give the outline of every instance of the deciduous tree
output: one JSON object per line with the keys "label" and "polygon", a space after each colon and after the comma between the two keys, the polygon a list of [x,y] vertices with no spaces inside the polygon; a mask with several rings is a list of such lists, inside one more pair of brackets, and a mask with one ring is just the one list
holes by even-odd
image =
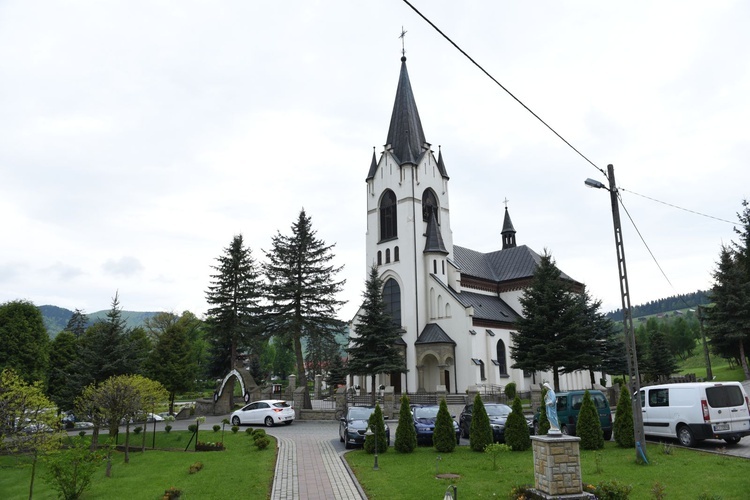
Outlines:
{"label": "deciduous tree", "polygon": [[11,368],[24,380],[29,382],[46,380],[49,357],[49,337],[40,311],[33,303],[23,300],[16,300],[0,304],[0,369]]}

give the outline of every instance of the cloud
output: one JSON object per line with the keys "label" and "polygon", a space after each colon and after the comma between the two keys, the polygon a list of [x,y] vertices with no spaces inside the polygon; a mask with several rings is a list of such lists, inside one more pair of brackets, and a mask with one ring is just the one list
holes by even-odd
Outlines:
{"label": "cloud", "polygon": [[111,275],[128,277],[136,275],[143,271],[144,267],[138,259],[128,256],[124,256],[117,260],[109,259],[101,266],[104,272]]}

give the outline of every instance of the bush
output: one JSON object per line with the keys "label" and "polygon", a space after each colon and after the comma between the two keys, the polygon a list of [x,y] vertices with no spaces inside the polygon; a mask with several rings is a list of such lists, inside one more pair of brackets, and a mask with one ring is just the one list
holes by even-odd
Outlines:
{"label": "bush", "polygon": [[506,385],[504,389],[504,393],[508,399],[510,401],[515,399],[517,393],[516,384],[515,382],[511,382]]}
{"label": "bush", "polygon": [[168,424],[164,427],[165,432],[168,433],[172,430],[172,426]]}
{"label": "bush", "polygon": [[214,432],[219,432],[217,431],[221,430],[221,425],[216,424],[212,426]]}
{"label": "bush", "polygon": [[626,500],[632,490],[632,486],[619,483],[615,480],[610,481],[604,481],[599,483],[595,486],[591,485],[585,485],[583,490],[589,493],[593,493],[598,500]]}
{"label": "bush", "polygon": [[201,461],[197,462],[196,462],[189,467],[189,474],[194,474],[201,470],[204,466]]}
{"label": "bush", "polygon": [[537,424],[537,428],[536,435],[547,435],[550,428],[550,424],[547,415],[546,410],[546,406],[544,403],[546,397],[547,389],[542,386],[542,403],[540,409],[539,416]]}
{"label": "bush", "polygon": [[409,404],[409,398],[405,393],[401,399],[401,403],[398,424],[396,431],[394,446],[397,452],[404,453],[409,453],[413,452],[417,445],[416,431],[414,426]]}
{"label": "bush", "polygon": [[576,431],[576,435],[581,439],[580,444],[581,448],[587,450],[603,449],[604,445],[603,433],[598,412],[588,390],[585,390],[583,399],[577,422]]}
{"label": "bush", "polygon": [[502,453],[511,451],[511,449],[508,445],[504,444],[497,443],[493,443],[485,446],[485,453],[492,454],[493,464],[492,470],[496,470],[496,459],[499,454]]}
{"label": "bush", "polygon": [[81,438],[82,437],[86,435],[86,431],[84,430],[80,430],[78,434]]}
{"label": "bush", "polygon": [[239,431],[239,426],[232,426],[231,429],[232,433],[235,434]]}
{"label": "bush", "polygon": [[438,452],[447,453],[453,452],[457,443],[456,432],[447,405],[446,400],[443,398],[440,403],[439,409],[437,414],[433,436],[433,445]]}
{"label": "bush", "polygon": [[143,430],[141,426],[137,426],[133,429],[133,433],[136,435],[141,434],[139,433]]}
{"label": "bush", "polygon": [[629,390],[627,385],[623,385],[621,391],[616,410],[615,418],[613,426],[614,436],[616,442],[620,447],[627,448],[632,448],[635,446],[634,437],[634,428],[631,401]]}
{"label": "bush", "polygon": [[271,441],[270,440],[266,435],[255,440],[255,446],[260,450],[262,450],[268,447]]}
{"label": "bush", "polygon": [[178,499],[181,495],[182,491],[179,489],[175,487],[170,487],[169,489],[165,490],[163,497],[162,495],[162,500],[171,500]]}
{"label": "bush", "polygon": [[68,448],[49,455],[46,460],[47,466],[47,473],[44,479],[59,493],[62,498],[69,499],[78,499],[89,486],[96,470],[103,461],[100,455],[90,450],[88,444],[82,439]]}
{"label": "bush", "polygon": [[246,434],[250,436],[254,435],[253,434],[253,429],[251,428],[247,428],[245,431]]}
{"label": "bush", "polygon": [[198,428],[197,424],[191,424],[188,426],[188,430],[191,432],[195,433]]}
{"label": "bush", "polygon": [[470,426],[470,446],[475,451],[483,452],[486,446],[494,442],[493,434],[489,419],[479,394],[477,394],[474,400],[472,414],[472,418]]}
{"label": "bush", "polygon": [[388,447],[384,421],[382,411],[379,405],[376,402],[375,410],[370,416],[368,422],[369,428],[376,434],[366,436],[364,444],[364,449],[367,453],[372,454],[375,452],[375,435],[377,435],[377,449],[378,453],[385,453]]}
{"label": "bush", "polygon": [[252,433],[253,438],[256,439],[260,437],[265,437],[266,435],[266,433],[264,429],[255,429]]}
{"label": "bush", "polygon": [[197,441],[195,449],[197,451],[224,451],[224,447],[223,443],[219,442],[220,443],[212,442],[205,442]]}
{"label": "bush", "polygon": [[520,398],[515,396],[512,406],[512,411],[507,418],[505,429],[505,443],[514,451],[523,451],[527,450],[531,447],[531,443],[527,421],[523,413],[523,409]]}

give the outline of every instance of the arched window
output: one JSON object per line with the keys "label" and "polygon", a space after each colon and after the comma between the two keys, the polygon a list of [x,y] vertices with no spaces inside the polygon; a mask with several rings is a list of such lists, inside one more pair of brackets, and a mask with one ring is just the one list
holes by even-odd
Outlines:
{"label": "arched window", "polygon": [[396,246],[394,248],[394,262],[398,262],[399,260],[399,248],[400,247]]}
{"label": "arched window", "polygon": [[380,241],[396,238],[397,236],[397,216],[396,204],[397,202],[395,194],[390,190],[386,190],[383,195],[380,202]]}
{"label": "arched window", "polygon": [[382,265],[382,253],[383,252],[379,251],[377,253],[377,264],[378,266]]}
{"label": "arched window", "polygon": [[508,375],[507,371],[506,350],[505,345],[502,339],[499,339],[497,343],[497,358],[499,371],[500,375]]}
{"label": "arched window", "polygon": [[437,276],[437,262],[435,258],[433,261],[433,274],[436,274]]}
{"label": "arched window", "polygon": [[390,259],[391,255],[390,253],[390,249],[386,249],[385,254],[385,264],[390,263]]}
{"label": "arched window", "polygon": [[450,304],[446,303],[445,310],[445,317],[451,317],[451,309]]}
{"label": "arched window", "polygon": [[400,292],[400,288],[397,282],[393,278],[389,278],[384,284],[383,293],[383,299],[386,311],[391,317],[394,325],[401,327],[401,313]]}
{"label": "arched window", "polygon": [[422,203],[423,221],[428,221],[431,213],[435,213],[436,221],[439,222],[439,213],[437,209],[438,208],[437,199],[433,190],[431,189],[426,189],[423,194]]}

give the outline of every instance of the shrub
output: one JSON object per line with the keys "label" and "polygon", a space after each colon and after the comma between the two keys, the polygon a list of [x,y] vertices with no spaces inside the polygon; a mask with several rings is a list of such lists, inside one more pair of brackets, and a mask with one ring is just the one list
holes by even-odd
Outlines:
{"label": "shrub", "polygon": [[506,385],[504,389],[504,393],[508,399],[510,401],[515,399],[517,391],[515,382],[511,382]]}
{"label": "shrub", "polygon": [[188,426],[188,430],[191,432],[195,433],[198,428],[197,424],[191,424]]}
{"label": "shrub", "polygon": [[496,459],[498,454],[511,451],[511,449],[508,445],[504,444],[497,443],[493,443],[486,446],[484,452],[492,455],[493,463],[492,470],[496,470]]}
{"label": "shrub", "polygon": [[615,480],[610,481],[604,481],[599,483],[595,486],[591,485],[585,485],[584,490],[589,493],[593,493],[598,500],[626,500],[632,490],[632,486],[619,483]]}
{"label": "shrub", "polygon": [[197,462],[196,462],[189,467],[189,474],[194,474],[200,471],[204,466],[201,461]]}
{"label": "shrub", "polygon": [[142,427],[141,426],[137,426],[133,429],[133,433],[137,435],[142,431]]}
{"label": "shrub", "polygon": [[370,416],[368,422],[368,426],[375,434],[366,436],[364,444],[364,449],[367,453],[372,454],[375,452],[375,435],[377,435],[377,449],[378,453],[385,453],[387,450],[387,441],[383,416],[380,406],[376,402],[375,410]]}
{"label": "shrub", "polygon": [[168,433],[172,430],[172,426],[168,424],[164,427],[165,432]]}
{"label": "shrub", "polygon": [[214,432],[219,432],[217,431],[221,430],[221,425],[216,424],[212,426]]}
{"label": "shrub", "polygon": [[409,398],[405,393],[401,399],[401,403],[399,415],[398,426],[396,431],[394,447],[398,453],[409,453],[413,452],[417,445],[416,429],[415,430],[409,405]]}
{"label": "shrub", "polygon": [[197,441],[195,449],[197,451],[224,451],[224,446],[222,442],[217,443],[213,442],[205,442]]}
{"label": "shrub", "polygon": [[266,435],[255,440],[255,446],[260,450],[262,450],[268,447],[271,441],[270,440]]}
{"label": "shrub", "polygon": [[623,385],[618,402],[613,427],[615,440],[618,446],[625,448],[632,448],[635,446],[634,437],[634,428],[631,401],[628,385]]}
{"label": "shrub", "polygon": [[439,409],[437,414],[433,436],[433,445],[438,452],[447,453],[452,452],[457,444],[456,433],[447,405],[446,400],[443,398],[440,403]]}
{"label": "shrub", "polygon": [[174,487],[169,487],[171,488],[167,489],[162,497],[162,500],[169,500],[178,499],[181,495],[182,491]]}
{"label": "shrub", "polygon": [[47,466],[47,473],[44,479],[59,493],[62,498],[79,498],[89,486],[97,468],[102,462],[102,457],[89,449],[88,444],[82,439],[68,448],[49,455],[46,460]]}
{"label": "shrub", "polygon": [[583,399],[577,422],[576,431],[576,435],[581,439],[580,444],[581,448],[587,450],[593,450],[602,449],[604,445],[603,433],[598,412],[588,390],[585,390]]}
{"label": "shrub", "polygon": [[514,451],[523,451],[527,450],[531,447],[531,443],[527,421],[523,413],[523,409],[520,398],[516,396],[513,401],[512,412],[508,415],[505,427],[505,443]]}
{"label": "shrub", "polygon": [[232,433],[235,434],[239,431],[239,426],[232,426],[231,429]]}
{"label": "shrub", "polygon": [[80,430],[78,434],[81,438],[82,437],[86,435],[86,431],[84,430]]}
{"label": "shrub", "polygon": [[246,434],[250,436],[254,435],[253,434],[253,429],[251,428],[247,428],[245,431]]}
{"label": "shrub", "polygon": [[474,400],[472,414],[472,418],[470,426],[470,446],[475,451],[483,452],[486,446],[494,442],[493,434],[489,419],[479,394],[477,394]]}
{"label": "shrub", "polygon": [[548,390],[542,386],[542,403],[540,409],[537,425],[536,435],[547,435],[550,428],[550,424],[547,415],[546,410],[546,406],[544,403],[547,391]]}
{"label": "shrub", "polygon": [[260,437],[265,437],[266,435],[266,433],[264,429],[255,429],[252,433],[254,439],[256,439]]}

